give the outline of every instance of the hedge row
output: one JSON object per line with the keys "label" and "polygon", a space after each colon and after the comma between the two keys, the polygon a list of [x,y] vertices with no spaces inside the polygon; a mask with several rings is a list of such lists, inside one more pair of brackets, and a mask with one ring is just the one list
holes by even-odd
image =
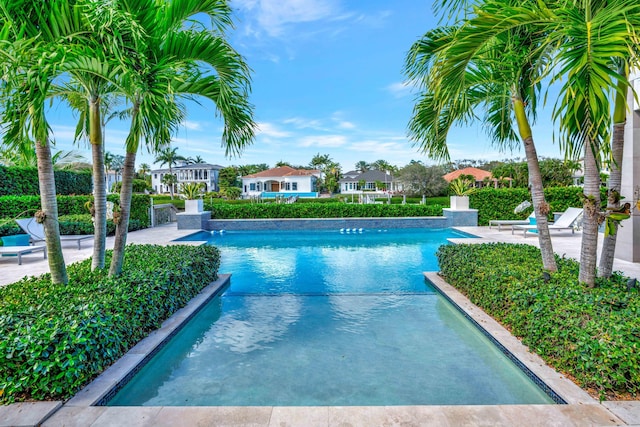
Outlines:
{"label": "hedge row", "polygon": [[[37,168],[30,168],[10,167],[0,166],[0,196],[15,195],[40,195]],[[54,176],[57,194],[63,195],[80,194],[91,194],[92,190],[92,172],[54,171]]]}
{"label": "hedge row", "polygon": [[[470,195],[470,208],[478,209],[478,225],[483,226],[488,225],[490,220],[497,219],[525,219],[533,210],[532,206],[519,214],[514,213],[514,209],[521,203],[525,201],[531,202],[531,197],[527,188],[508,188],[502,189],[484,188]],[[551,212],[563,212],[569,207],[583,207],[582,199],[583,189],[580,187],[552,187],[544,190],[545,195],[545,199],[550,206]],[[601,199],[606,206],[606,189],[601,190]],[[553,219],[552,213],[549,219]]]}
{"label": "hedge row", "polygon": [[583,388],[598,394],[601,399],[618,397],[635,398],[640,391],[640,325],[637,320],[640,313],[640,293],[638,287],[627,290],[627,278],[617,274],[611,280],[598,279],[596,289],[586,288],[578,283],[579,262],[557,257],[558,270],[546,283],[542,276],[542,263],[539,249],[526,245],[500,244],[450,245],[440,247],[437,254],[441,271],[446,280],[466,295],[476,304],[503,324],[550,365],[572,377]]}
{"label": "hedge row", "polygon": [[[0,236],[16,234],[21,232],[19,228],[12,219],[20,217],[31,217],[37,210],[41,209],[39,196],[5,196],[0,198],[0,219],[7,219],[0,224]],[[150,222],[149,212],[150,202],[150,196],[141,194],[134,194],[132,198],[132,203],[129,230],[149,227]],[[59,215],[61,217],[72,215],[86,215],[88,211],[85,204],[94,198],[89,195],[84,195],[80,196],[57,196]],[[111,194],[107,196],[108,200],[117,204],[119,203],[119,195],[115,194]],[[62,230],[63,225],[61,220],[61,234],[93,234],[92,226],[90,232],[76,233],[69,233]],[[89,217],[89,224],[91,224]]]}
{"label": "hedge row", "polygon": [[[69,285],[52,285],[48,274],[37,278],[33,277],[0,288],[0,402],[9,403],[18,400],[59,400],[69,398],[174,313],[200,292],[203,287],[216,280],[220,259],[219,250],[211,246],[172,246],[128,245],[122,275],[116,278],[108,278],[105,271],[91,271],[91,259],[68,266]],[[109,250],[106,258],[112,257]]]}
{"label": "hedge row", "polygon": [[373,217],[407,217],[430,216],[442,216],[442,206],[436,205],[402,205],[368,204],[364,205],[341,203],[301,203],[287,204],[265,203],[234,205],[219,204],[207,205],[207,210],[212,210],[212,219],[251,219],[274,218],[318,218]]}

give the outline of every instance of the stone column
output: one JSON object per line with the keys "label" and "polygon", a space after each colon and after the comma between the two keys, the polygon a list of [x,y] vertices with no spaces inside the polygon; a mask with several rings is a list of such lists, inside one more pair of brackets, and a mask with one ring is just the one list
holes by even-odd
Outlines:
{"label": "stone column", "polygon": [[[640,193],[640,106],[629,91],[628,100],[629,110],[627,114],[627,120],[625,128],[625,142],[623,155],[621,193],[624,198],[622,202],[629,201],[632,205],[632,215],[630,219],[622,221],[618,233],[616,248],[616,258],[632,262],[640,262],[640,211],[636,206]],[[640,93],[640,73],[636,72],[629,77],[636,91]]]}

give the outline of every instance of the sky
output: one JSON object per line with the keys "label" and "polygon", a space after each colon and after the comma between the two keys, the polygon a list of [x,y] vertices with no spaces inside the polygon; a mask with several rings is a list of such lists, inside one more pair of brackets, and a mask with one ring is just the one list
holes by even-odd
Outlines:
{"label": "sky", "polygon": [[[438,23],[429,0],[231,0],[236,28],[229,33],[230,44],[243,56],[252,70],[252,90],[250,101],[255,107],[254,116],[258,129],[254,142],[245,148],[240,156],[226,157],[220,143],[222,124],[211,101],[187,104],[187,118],[172,143],[180,155],[187,157],[201,156],[206,162],[223,166],[265,163],[272,167],[280,160],[294,165],[308,165],[315,154],[327,155],[341,165],[343,172],[352,170],[358,161],[374,162],[381,159],[401,168],[412,160],[437,164],[416,149],[407,136],[407,127],[416,98],[416,89],[406,84],[402,71],[405,57],[412,44]],[[493,160],[524,157],[524,151],[501,152],[494,149],[481,124],[451,130],[448,141],[452,160],[470,159]],[[63,106],[55,106],[49,116],[56,143],[54,150],[77,150],[91,158],[87,144],[72,145],[76,118]],[[542,113],[533,129],[539,156],[561,158],[557,145],[552,142],[552,127],[548,112]],[[106,151],[123,155],[128,123],[113,121],[106,126]],[[154,167],[155,156],[143,149],[138,153],[136,164],[146,163]]]}

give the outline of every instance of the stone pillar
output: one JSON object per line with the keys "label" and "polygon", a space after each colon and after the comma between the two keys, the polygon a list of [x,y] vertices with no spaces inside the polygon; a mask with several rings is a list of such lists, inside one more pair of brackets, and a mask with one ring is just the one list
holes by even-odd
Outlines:
{"label": "stone pillar", "polygon": [[[629,201],[632,205],[632,215],[630,219],[622,221],[618,233],[615,256],[620,259],[632,262],[640,262],[640,211],[636,206],[640,193],[640,106],[629,91],[628,100],[629,110],[627,114],[627,119],[625,129],[625,142],[623,155],[621,193],[624,198],[623,202]],[[630,76],[636,92],[640,91],[640,73],[636,72]]]}

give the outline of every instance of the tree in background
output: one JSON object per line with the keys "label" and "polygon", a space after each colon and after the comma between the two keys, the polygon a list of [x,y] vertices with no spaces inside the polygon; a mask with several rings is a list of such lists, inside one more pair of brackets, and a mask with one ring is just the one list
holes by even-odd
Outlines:
{"label": "tree in background", "polygon": [[[158,163],[161,167],[167,164],[169,171],[168,175],[176,176],[173,173],[173,167],[177,165],[180,161],[186,161],[186,157],[177,154],[177,148],[166,147],[168,148],[160,150],[156,156],[154,163]],[[174,197],[174,185],[165,184],[164,179],[162,184],[169,185],[171,199],[175,198]],[[177,183],[177,178],[176,178],[173,184]],[[168,179],[167,182],[170,182],[174,180]]]}
{"label": "tree in background", "polygon": [[393,173],[397,171],[397,168],[393,165],[386,161],[381,159],[374,162],[370,164],[370,169],[375,170]]}
{"label": "tree in background", "polygon": [[443,167],[439,166],[425,166],[422,162],[416,161],[412,161],[397,172],[397,180],[403,184],[404,192],[411,196],[421,196],[430,197],[443,196],[447,194],[448,184],[442,177],[445,173]]}
{"label": "tree in background", "polygon": [[339,164],[331,159],[331,158],[328,154],[322,155],[318,153],[312,159],[309,164],[310,168],[319,170],[323,176],[318,180],[317,184],[320,190],[325,190],[331,193],[338,189],[338,182],[341,176],[341,168]]}
{"label": "tree in background", "polygon": [[369,171],[371,168],[370,164],[365,161],[358,161],[355,165],[355,170],[358,172],[363,173]]}

